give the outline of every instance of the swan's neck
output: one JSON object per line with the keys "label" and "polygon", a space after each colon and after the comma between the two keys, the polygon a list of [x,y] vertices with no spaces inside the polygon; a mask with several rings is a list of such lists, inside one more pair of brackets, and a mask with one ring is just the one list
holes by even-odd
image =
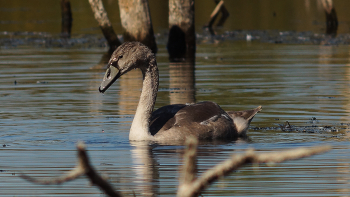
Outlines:
{"label": "swan's neck", "polygon": [[151,140],[153,137],[150,132],[149,125],[150,127],[150,121],[157,95],[159,79],[158,70],[155,59],[150,61],[150,66],[141,70],[143,74],[143,85],[140,98],[134,118],[131,127],[129,136],[129,140]]}

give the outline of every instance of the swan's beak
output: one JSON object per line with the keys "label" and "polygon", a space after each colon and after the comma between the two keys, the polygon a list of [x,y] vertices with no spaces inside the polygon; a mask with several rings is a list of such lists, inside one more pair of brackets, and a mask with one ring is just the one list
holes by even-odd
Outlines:
{"label": "swan's beak", "polygon": [[117,79],[121,76],[121,72],[115,67],[114,66],[110,66],[107,70],[105,74],[102,82],[99,88],[99,92],[102,93],[104,93]]}

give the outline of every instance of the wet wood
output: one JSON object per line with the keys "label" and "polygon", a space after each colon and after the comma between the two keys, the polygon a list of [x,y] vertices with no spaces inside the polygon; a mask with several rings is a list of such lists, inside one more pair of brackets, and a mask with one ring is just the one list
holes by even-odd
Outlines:
{"label": "wet wood", "polygon": [[215,35],[215,33],[213,29],[213,25],[220,12],[222,13],[222,15],[218,22],[217,26],[223,26],[224,22],[225,22],[229,15],[229,13],[225,7],[224,5],[224,1],[223,0],[219,1],[215,0],[215,1],[217,4],[217,5],[210,16],[210,19],[208,23],[205,27],[207,27],[209,30],[211,34],[211,35]]}
{"label": "wet wood", "polygon": [[326,34],[331,36],[334,37],[337,35],[338,23],[337,15],[335,9],[333,5],[333,0],[319,0],[321,1],[325,12],[326,18]]}
{"label": "wet wood", "polygon": [[194,0],[169,0],[169,34],[167,47],[169,53],[169,57],[171,61],[180,61],[185,58],[194,58],[195,56],[196,41],[195,34],[195,28],[194,26],[195,22],[194,15],[195,11],[194,6]]}
{"label": "wet wood", "polygon": [[208,26],[210,27],[212,26],[219,13],[221,9],[224,4],[224,2],[225,1],[221,0],[217,5],[210,16],[210,21],[209,19]]}
{"label": "wet wood", "polygon": [[[223,25],[229,16],[229,13],[224,4],[223,4],[220,9],[220,11],[222,15],[217,24],[217,26],[223,26]],[[217,4],[218,2],[218,0],[214,0],[216,1]]]}
{"label": "wet wood", "polygon": [[[227,175],[236,170],[248,164],[256,163],[255,164],[265,163],[272,164],[279,163],[290,160],[294,160],[326,152],[330,150],[331,146],[321,146],[305,148],[298,148],[285,151],[280,151],[265,153],[257,153],[252,149],[248,150],[242,154],[235,154],[230,158],[222,162],[210,169],[202,173],[200,177],[196,178],[197,166],[197,155],[198,139],[189,137],[186,141],[186,145],[187,147],[184,154],[184,164],[181,171],[180,180],[177,196],[186,197],[193,197],[198,196],[210,185],[222,177]],[[51,185],[52,184],[61,184],[68,181],[74,180],[84,175],[95,185],[99,187],[107,196],[114,197],[122,197],[121,193],[113,188],[111,184],[101,177],[91,164],[85,147],[84,143],[80,142],[77,146],[78,152],[78,161],[76,166],[61,177],[54,179],[41,180],[21,173],[20,177],[30,182],[37,184]]]}
{"label": "wet wood", "polygon": [[77,146],[78,152],[78,161],[77,165],[73,169],[69,171],[64,175],[60,177],[55,179],[40,180],[21,173],[20,177],[24,179],[33,183],[47,185],[60,184],[64,183],[68,181],[74,180],[84,175],[91,181],[91,183],[99,187],[107,196],[114,197],[120,197],[122,196],[120,192],[116,191],[105,179],[101,177],[90,163],[90,161],[86,150],[85,145],[83,142],[79,142]]}
{"label": "wet wood", "polygon": [[290,160],[294,160],[302,158],[311,156],[317,154],[323,153],[330,150],[332,148],[329,146],[320,146],[308,148],[298,148],[285,151],[280,151],[265,153],[257,153],[252,149],[248,150],[242,154],[235,154],[230,158],[222,162],[210,169],[206,171],[198,178],[195,177],[195,164],[188,161],[195,162],[195,158],[196,157],[192,156],[197,154],[197,146],[198,142],[193,138],[188,138],[187,143],[187,147],[186,151],[184,155],[184,164],[183,169],[181,172],[182,179],[180,179],[180,183],[177,194],[178,197],[194,197],[198,196],[210,185],[221,178],[228,175],[232,172],[248,164],[252,164],[253,163],[257,164],[264,163],[272,164],[279,163]]}
{"label": "wet wood", "polygon": [[154,34],[151,17],[150,13],[148,0],[118,0],[119,4],[121,23],[124,30],[124,41],[139,41],[147,46],[151,49],[153,53],[157,53],[157,47]]}
{"label": "wet wood", "polygon": [[61,16],[62,20],[61,25],[61,37],[64,38],[69,38],[71,37],[72,19],[72,15],[70,1],[68,0],[62,0],[60,1],[61,7]]}
{"label": "wet wood", "polygon": [[89,0],[90,5],[94,14],[94,16],[98,23],[103,33],[103,34],[107,41],[109,46],[109,52],[112,53],[121,43],[118,38],[113,28],[103,5],[103,4],[102,0]]}

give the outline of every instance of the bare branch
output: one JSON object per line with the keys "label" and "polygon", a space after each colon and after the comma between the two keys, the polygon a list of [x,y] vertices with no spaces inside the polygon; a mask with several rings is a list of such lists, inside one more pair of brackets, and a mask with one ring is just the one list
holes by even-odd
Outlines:
{"label": "bare branch", "polygon": [[62,184],[62,183],[77,179],[79,177],[85,173],[81,167],[79,166],[73,169],[66,174],[58,178],[54,179],[40,180],[29,176],[24,174],[20,174],[20,177],[30,182],[37,184],[49,185]]}
{"label": "bare branch", "polygon": [[221,9],[224,4],[224,2],[225,1],[221,0],[217,5],[210,16],[210,19],[207,26],[209,27],[213,27],[212,26],[219,13]]}
{"label": "bare branch", "polygon": [[90,165],[90,162],[86,152],[84,143],[83,142],[79,142],[77,146],[78,152],[78,163],[76,167],[63,176],[55,179],[47,180],[39,180],[23,174],[19,176],[22,177],[22,178],[33,183],[40,184],[50,185],[55,184],[62,184],[62,183],[76,179],[82,175],[84,175],[84,174],[89,178],[92,183],[96,185],[109,196],[112,197],[119,197],[123,196],[120,193],[113,189],[113,188],[109,183],[96,173],[95,169]]}
{"label": "bare branch", "polygon": [[212,13],[211,13],[209,22],[204,26],[208,28],[211,34],[211,35],[215,35],[213,28],[214,21],[215,21],[220,11],[222,14],[222,15],[218,23],[217,22],[217,26],[223,26],[224,23],[229,16],[229,12],[228,11],[225,7],[224,2],[223,0],[215,0],[216,4],[217,4],[215,8]]}
{"label": "bare branch", "polygon": [[247,150],[246,153],[238,155],[234,155],[229,159],[217,165],[211,169],[203,173],[203,175],[192,183],[186,184],[180,184],[177,196],[187,197],[188,196],[197,196],[208,186],[212,183],[220,178],[229,174],[233,171],[247,164],[256,163],[279,163],[285,161],[298,159],[322,153],[327,151],[332,148],[329,146],[318,146],[320,147],[305,148],[291,149],[293,150],[275,152],[271,153],[256,154],[255,150]]}
{"label": "bare branch", "polygon": [[[322,153],[331,149],[331,146],[323,146],[307,148],[301,148],[284,151],[257,154],[254,150],[247,150],[244,154],[234,155],[229,159],[204,172],[200,178],[196,179],[195,175],[196,173],[196,160],[198,140],[195,138],[190,138],[186,141],[187,147],[184,156],[184,165],[181,172],[181,178],[177,196],[186,197],[198,196],[204,189],[218,179],[247,164],[256,163],[279,163],[285,161],[298,159]],[[85,146],[82,142],[77,144],[78,152],[78,163],[76,167],[65,175],[56,179],[48,180],[39,180],[26,175],[19,175],[23,178],[31,182],[39,184],[60,184],[77,178],[84,174],[89,178],[92,183],[96,185],[110,197],[119,197],[123,196],[119,192],[115,191],[109,183],[98,175],[91,165],[85,149]]]}

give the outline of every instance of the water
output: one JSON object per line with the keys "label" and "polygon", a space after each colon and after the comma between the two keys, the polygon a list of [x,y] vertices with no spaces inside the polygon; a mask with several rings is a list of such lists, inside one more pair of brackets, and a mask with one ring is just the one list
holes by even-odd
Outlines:
{"label": "water", "polygon": [[[255,117],[250,127],[248,140],[239,140],[220,144],[208,143],[199,145],[198,161],[199,174],[228,158],[231,154],[242,153],[248,148],[254,148],[259,152],[264,152],[294,148],[330,144],[334,148],[330,152],[296,161],[273,165],[247,166],[220,180],[205,191],[204,196],[350,196],[349,125],[350,106],[349,89],[349,19],[348,14],[349,1],[337,0],[334,4],[339,22],[337,38],[330,38],[324,35],[326,30],[325,17],[320,1],[269,1],[252,5],[251,1],[224,1],[230,15],[222,29],[215,29],[217,35],[213,38],[202,32],[202,27],[207,23],[214,6],[213,0],[196,3],[197,52],[195,70],[182,66],[170,64],[165,46],[167,40],[168,22],[168,6],[166,1],[150,0],[150,8],[159,50],[157,57],[160,73],[160,88],[155,108],[172,103],[210,100],[218,103],[226,110],[244,110],[263,105],[263,111]],[[139,71],[133,71],[122,77],[104,95],[97,92],[104,73],[101,64],[106,48],[106,43],[101,34],[87,1],[71,1],[73,16],[72,39],[64,40],[59,37],[61,29],[61,16],[59,3],[40,0],[24,1],[12,0],[1,4],[0,23],[0,153],[0,196],[105,196],[83,177],[77,180],[57,186],[34,185],[20,178],[18,173],[25,173],[37,178],[48,178],[57,177],[73,168],[76,162],[76,142],[84,141],[93,164],[100,173],[107,176],[114,187],[126,195],[147,196],[175,196],[182,159],[183,146],[148,145],[128,142],[129,129],[139,97],[142,77]],[[103,1],[116,33],[122,34],[117,1]],[[248,35],[253,42],[245,42]]]}
{"label": "water", "polygon": [[[104,196],[84,178],[57,186],[34,185],[20,178],[17,174],[24,173],[39,178],[57,177],[74,167],[76,160],[76,142],[85,141],[93,164],[100,173],[108,176],[114,187],[125,194],[168,196],[174,196],[177,190],[179,170],[182,160],[183,146],[150,146],[142,144],[129,144],[128,133],[140,94],[142,76],[139,71],[133,71],[122,77],[103,95],[98,92],[98,87],[104,74],[104,69],[98,69],[98,65],[106,49],[101,48],[83,49],[41,48],[24,47],[2,50],[0,57],[0,144],[0,182],[1,196]],[[262,105],[264,110],[254,118],[249,133],[249,140],[240,140],[222,144],[202,144],[199,148],[199,174],[236,153],[241,153],[246,149],[252,147],[261,152],[300,147],[329,144],[333,146],[333,150],[327,153],[296,161],[292,161],[272,166],[246,167],[221,180],[205,191],[204,196],[349,196],[349,129],[347,125],[349,121],[349,46],[284,45],[253,42],[236,42],[226,41],[215,44],[198,44],[194,84],[181,83],[195,88],[193,97],[197,101],[210,100],[219,103],[225,110],[243,110]],[[165,45],[160,45],[157,57],[160,71],[160,89],[155,108],[171,103],[173,98],[188,99],[175,91],[177,78],[176,67],[169,66]],[[331,126],[338,131],[331,131],[315,129],[311,132],[294,132],[284,131],[279,127],[287,121],[294,127]]]}

